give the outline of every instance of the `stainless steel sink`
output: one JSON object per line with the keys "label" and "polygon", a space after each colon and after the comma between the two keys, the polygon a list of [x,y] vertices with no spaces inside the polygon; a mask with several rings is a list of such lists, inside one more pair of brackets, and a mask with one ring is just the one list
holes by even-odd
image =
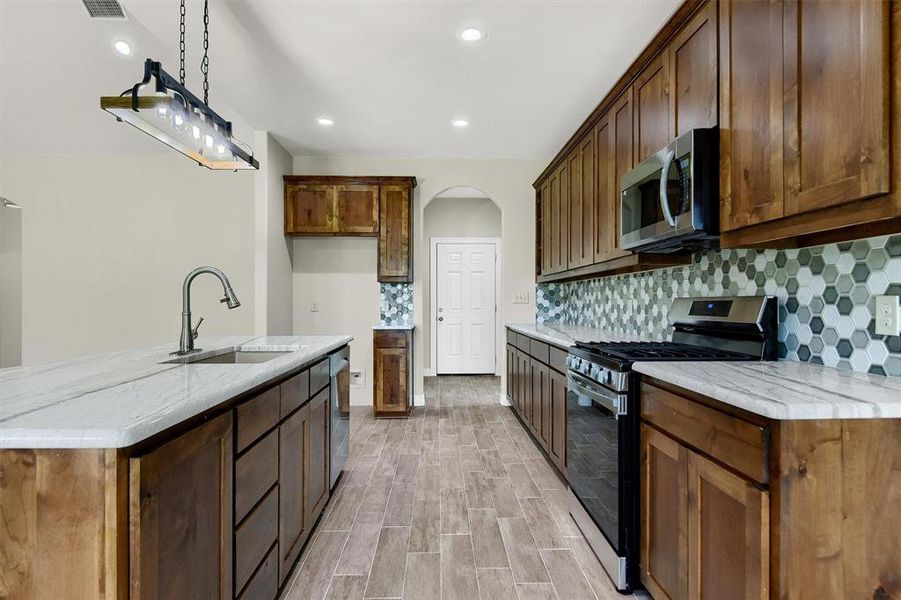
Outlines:
{"label": "stainless steel sink", "polygon": [[265,362],[290,354],[290,352],[282,351],[253,351],[227,350],[216,354],[202,353],[177,358],[164,362],[172,364],[253,364]]}

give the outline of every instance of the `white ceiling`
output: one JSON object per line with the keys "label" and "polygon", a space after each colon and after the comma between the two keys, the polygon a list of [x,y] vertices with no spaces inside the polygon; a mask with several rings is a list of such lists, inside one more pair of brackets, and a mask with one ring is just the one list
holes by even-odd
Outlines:
{"label": "white ceiling", "polygon": [[[514,1],[371,1],[211,0],[211,105],[223,116],[236,120],[238,134],[249,138],[252,129],[268,129],[295,155],[379,156],[429,158],[551,158],[676,8],[680,0]],[[130,17],[128,21],[91,21],[79,0],[0,0],[0,149],[4,152],[44,153],[157,152],[160,144],[116,122],[98,108],[99,95],[115,95],[141,78],[143,57],[157,58],[171,74],[177,74],[178,1],[172,0],[120,0]],[[189,0],[188,86],[199,93],[200,25],[202,1]],[[485,29],[486,39],[468,45],[455,36],[466,25]],[[112,41],[119,36],[130,41],[135,52],[126,59],[113,52]],[[336,126],[325,129],[314,122],[322,114],[336,119]],[[451,127],[451,119],[465,116],[471,125],[462,131]]]}

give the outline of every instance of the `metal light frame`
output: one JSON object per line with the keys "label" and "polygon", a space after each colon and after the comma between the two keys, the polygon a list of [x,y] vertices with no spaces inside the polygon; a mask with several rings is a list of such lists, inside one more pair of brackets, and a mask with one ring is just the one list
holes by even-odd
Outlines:
{"label": "metal light frame", "polygon": [[[118,121],[124,121],[211,170],[259,170],[259,162],[235,141],[232,135],[232,123],[224,119],[163,69],[161,63],[148,58],[145,63],[143,80],[134,85],[129,94],[125,92],[119,96],[105,96],[100,98],[100,108],[114,115]],[[182,119],[183,131],[174,130],[171,120],[177,117]],[[141,89],[153,82],[153,95],[140,95]],[[217,150],[220,146],[225,150],[220,154]]]}

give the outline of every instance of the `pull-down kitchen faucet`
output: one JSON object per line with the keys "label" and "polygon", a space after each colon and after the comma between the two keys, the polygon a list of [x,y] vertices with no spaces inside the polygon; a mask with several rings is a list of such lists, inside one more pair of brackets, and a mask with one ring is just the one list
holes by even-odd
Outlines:
{"label": "pull-down kitchen faucet", "polygon": [[240,306],[240,302],[237,298],[226,275],[219,269],[209,266],[203,266],[193,269],[186,277],[183,284],[183,301],[181,333],[178,351],[171,355],[184,355],[201,350],[194,348],[194,341],[198,334],[198,330],[203,320],[201,316],[196,326],[192,328],[190,304],[190,288],[193,281],[199,274],[208,273],[214,275],[219,279],[223,286],[225,297],[219,301],[225,303],[230,310]]}

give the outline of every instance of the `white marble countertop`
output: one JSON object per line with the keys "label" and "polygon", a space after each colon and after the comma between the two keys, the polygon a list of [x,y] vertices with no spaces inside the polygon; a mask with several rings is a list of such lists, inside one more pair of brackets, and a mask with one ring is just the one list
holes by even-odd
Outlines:
{"label": "white marble countertop", "polygon": [[901,418],[901,379],[841,370],[814,364],[791,361],[770,362],[636,362],[632,369],[677,386],[771,419],[787,420],[882,418]]}
{"label": "white marble countertop", "polygon": [[373,325],[372,330],[413,330],[415,326],[414,324],[391,325],[383,324]]}
{"label": "white marble countertop", "polygon": [[165,364],[173,345],[98,354],[45,364],[0,370],[0,448],[121,448],[133,445],[253,388],[288,372],[350,342],[351,336],[315,336],[237,337],[201,338],[196,344],[206,351],[236,348],[248,351],[287,351],[291,353],[262,363],[250,364]]}
{"label": "white marble countertop", "polygon": [[557,346],[565,349],[578,342],[647,341],[643,338],[596,328],[554,323],[550,324],[543,324],[535,322],[529,323],[507,323],[506,327],[523,334]]}

